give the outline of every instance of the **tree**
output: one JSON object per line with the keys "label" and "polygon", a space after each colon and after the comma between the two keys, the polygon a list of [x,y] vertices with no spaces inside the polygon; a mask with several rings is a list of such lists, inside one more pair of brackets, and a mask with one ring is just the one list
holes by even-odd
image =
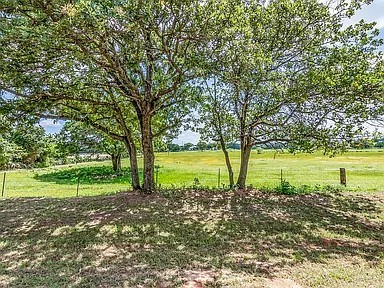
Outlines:
{"label": "tree", "polygon": [[198,150],[203,151],[207,149],[208,145],[205,141],[199,140],[199,141],[196,145],[197,149],[200,149]]}
{"label": "tree", "polygon": [[[5,0],[0,8],[0,89],[12,93],[20,104],[19,109],[55,118],[59,117],[84,122],[126,144],[130,157],[134,189],[150,192],[154,189],[154,138],[180,125],[192,107],[197,79],[210,83],[214,78],[225,94],[217,98],[220,111],[217,116],[222,117],[224,124],[231,118],[230,127],[241,147],[241,164],[237,184],[240,188],[245,186],[249,158],[253,144],[289,143],[292,148],[310,150],[319,145],[329,146],[331,138],[339,147],[342,140],[351,136],[356,126],[381,110],[382,70],[382,58],[374,50],[381,42],[375,39],[377,32],[371,30],[373,25],[364,23],[342,30],[342,19],[352,14],[365,1],[331,1],[327,4],[313,0],[276,0],[272,1],[214,0],[203,1],[193,0],[167,1],[152,0],[96,1],[87,0],[64,3],[57,1],[15,1]],[[144,161],[144,179],[141,187],[138,175],[135,138],[139,138]],[[213,140],[222,141],[216,135]]]}
{"label": "tree", "polygon": [[78,157],[81,152],[85,152],[94,154],[99,153],[105,153],[111,156],[113,170],[119,175],[122,173],[121,166],[121,159],[123,151],[125,150],[122,142],[112,139],[107,135],[101,133],[91,127],[86,126],[80,122],[69,121],[65,123],[58,136],[58,148],[63,156],[74,155]]}
{"label": "tree", "polygon": [[182,149],[186,151],[188,151],[194,146],[196,146],[192,143],[188,142],[186,143],[182,146],[183,148]]}
{"label": "tree", "polygon": [[180,145],[172,143],[169,143],[168,146],[168,150],[172,152],[177,152],[181,150],[181,149]]}
{"label": "tree", "polygon": [[[155,132],[153,125],[159,115],[166,119],[168,113],[174,117],[165,122],[175,125],[180,124],[184,112],[190,91],[189,82],[194,76],[191,70],[196,62],[196,54],[204,44],[204,37],[209,17],[204,17],[210,3],[196,0],[170,1],[93,1],[87,0],[66,3],[39,1],[16,2],[12,1],[4,1],[0,11],[0,46],[2,50],[0,61],[0,88],[28,100],[28,105],[39,103],[40,110],[43,100],[51,112],[59,112],[63,108],[72,110],[64,115],[70,119],[98,124],[89,119],[91,114],[101,113],[93,110],[102,106],[107,107],[116,122],[122,122],[121,116],[126,117],[126,108],[133,109],[140,129],[141,146],[144,157],[144,172],[143,191],[151,192],[154,187],[154,163],[153,140]],[[128,136],[123,134],[129,150],[135,148]],[[123,136],[114,132],[115,139]],[[173,109],[177,105],[182,109]],[[98,127],[106,131],[106,127]]]}
{"label": "tree", "polygon": [[[342,28],[343,19],[353,14],[362,2],[353,1],[349,4],[345,1],[340,1],[338,5],[327,4],[315,1],[301,1],[277,0],[261,5],[256,1],[232,1],[222,6],[221,14],[217,21],[226,22],[218,32],[218,40],[211,45],[222,52],[206,58],[211,69],[208,76],[211,81],[209,91],[205,93],[205,103],[199,106],[206,124],[204,128],[209,131],[211,137],[222,142],[221,137],[232,135],[225,131],[231,130],[237,132],[235,136],[240,143],[241,157],[240,169],[236,185],[241,188],[245,187],[249,159],[253,145],[269,144],[287,144],[295,149],[310,151],[322,147],[335,150],[343,146],[343,141],[351,139],[356,132],[360,132],[363,123],[382,114],[383,108],[383,56],[376,50],[383,42],[377,39],[378,31],[372,29],[374,25],[361,22],[352,27]],[[225,145],[221,143],[222,148],[226,156]],[[230,174],[231,167],[227,165]]]}
{"label": "tree", "polygon": [[218,142],[224,154],[229,180],[229,185],[232,189],[235,186],[233,169],[227,148],[227,144],[235,139],[236,139],[236,117],[232,113],[230,106],[230,99],[227,95],[231,92],[218,82],[217,78],[213,75],[212,83],[208,83],[208,81],[204,81],[202,88],[203,93],[200,96],[198,108],[200,118],[198,119],[199,123],[204,123],[205,125],[197,129],[204,139],[214,140],[214,141]]}
{"label": "tree", "polygon": [[53,138],[45,134],[44,128],[36,124],[36,119],[31,117],[14,120],[7,115],[0,113],[0,168],[4,169],[19,165],[30,167],[31,166],[45,166],[49,165],[51,160],[55,157],[55,144]]}

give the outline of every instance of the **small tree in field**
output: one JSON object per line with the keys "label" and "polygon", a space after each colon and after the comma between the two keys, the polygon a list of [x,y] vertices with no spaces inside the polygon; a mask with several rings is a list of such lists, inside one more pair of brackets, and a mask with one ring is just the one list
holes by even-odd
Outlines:
{"label": "small tree in field", "polygon": [[122,154],[126,149],[121,141],[114,140],[107,136],[102,134],[96,130],[86,126],[84,124],[77,122],[66,122],[57,137],[58,145],[58,149],[64,157],[71,155],[78,157],[81,152],[87,152],[93,154],[105,153],[111,157],[113,170],[119,175],[122,173],[121,165],[121,160]]}

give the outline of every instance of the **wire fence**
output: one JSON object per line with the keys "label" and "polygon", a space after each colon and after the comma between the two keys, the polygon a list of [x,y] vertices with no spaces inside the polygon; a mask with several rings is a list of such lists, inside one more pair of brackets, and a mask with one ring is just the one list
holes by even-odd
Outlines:
{"label": "wire fence", "polygon": [[[2,172],[1,178],[1,197],[74,197],[110,194],[131,189],[129,171],[119,176],[113,175],[93,175],[93,178],[88,175],[72,174],[65,170],[59,169],[55,172],[39,174],[32,171],[25,173],[14,171]],[[246,182],[250,187],[259,188],[271,188],[278,187],[282,182],[286,182],[297,187],[304,185],[321,187],[344,186],[349,190],[384,191],[384,173],[367,169],[346,168],[342,167],[338,169],[332,168],[319,170],[308,167],[302,169],[276,168],[274,169],[258,169],[255,173],[255,169],[250,169]],[[190,172],[187,174],[182,171],[171,172],[157,167],[155,171],[155,182],[158,189],[198,188],[203,189],[229,189],[228,171],[224,168],[217,168],[216,173],[211,169],[207,171],[203,170]],[[176,173],[173,178],[172,173]]]}

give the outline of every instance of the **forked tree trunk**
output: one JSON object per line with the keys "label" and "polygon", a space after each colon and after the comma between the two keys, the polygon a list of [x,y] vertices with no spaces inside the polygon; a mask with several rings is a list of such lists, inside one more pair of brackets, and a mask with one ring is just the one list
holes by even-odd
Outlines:
{"label": "forked tree trunk", "polygon": [[137,155],[137,151],[133,141],[124,141],[124,143],[128,151],[129,158],[130,162],[131,173],[132,187],[134,191],[139,191],[141,190],[139,172],[138,168]]}
{"label": "forked tree trunk", "polygon": [[220,144],[225,157],[226,164],[228,172],[229,179],[229,183],[231,190],[234,186],[234,175],[232,167],[229,156],[229,154],[225,146],[225,143],[223,139],[221,137],[220,140]]}
{"label": "forked tree trunk", "polygon": [[118,175],[122,175],[121,160],[121,153],[116,153],[118,154],[113,154],[111,155],[113,168],[114,172]]}
{"label": "forked tree trunk", "polygon": [[249,160],[251,153],[252,145],[251,145],[247,143],[242,143],[241,146],[241,156],[240,169],[238,178],[237,183],[238,188],[243,189],[246,187],[246,180],[248,169]]}
{"label": "forked tree trunk", "polygon": [[155,159],[153,147],[153,138],[151,126],[151,122],[152,116],[147,114],[146,116],[145,114],[140,117],[141,134],[142,138],[142,147],[143,153],[144,167],[143,171],[144,173],[143,178],[143,182],[142,191],[145,193],[151,193],[155,189],[154,172],[154,161]]}

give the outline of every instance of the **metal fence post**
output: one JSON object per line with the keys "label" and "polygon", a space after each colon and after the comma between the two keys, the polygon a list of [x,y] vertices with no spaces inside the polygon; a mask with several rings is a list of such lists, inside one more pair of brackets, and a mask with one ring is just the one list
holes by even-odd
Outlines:
{"label": "metal fence post", "polygon": [[3,180],[2,189],[2,198],[4,196],[5,188],[6,176],[6,172],[4,172]]}
{"label": "metal fence post", "polygon": [[280,180],[282,184],[283,182],[283,169],[281,169],[280,174]]}
{"label": "metal fence post", "polygon": [[78,175],[77,184],[77,188],[76,197],[79,197],[79,191],[80,179],[80,175]]}

